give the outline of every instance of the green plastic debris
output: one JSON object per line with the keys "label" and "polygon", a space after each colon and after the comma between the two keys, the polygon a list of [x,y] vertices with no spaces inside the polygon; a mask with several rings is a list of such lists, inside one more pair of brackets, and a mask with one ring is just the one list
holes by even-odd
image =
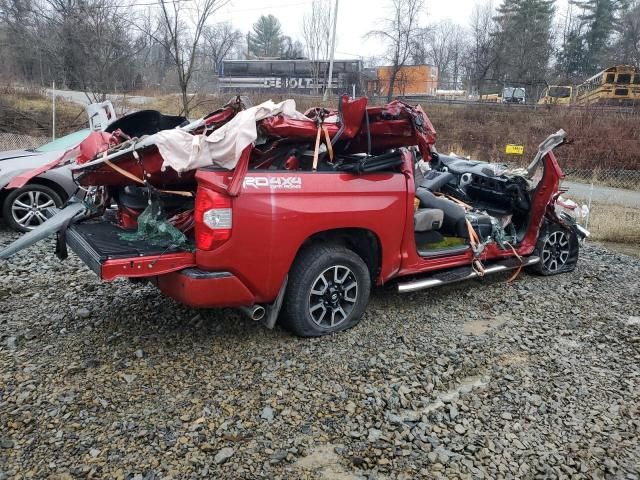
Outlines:
{"label": "green plastic debris", "polygon": [[156,246],[168,248],[177,248],[187,250],[192,250],[193,246],[184,234],[169,222],[163,215],[161,205],[153,200],[138,218],[138,227],[135,233],[123,233],[119,235],[122,240],[129,241],[144,241]]}
{"label": "green plastic debris", "polygon": [[497,219],[491,216],[492,230],[492,236],[501,249],[505,250],[509,244],[515,244],[517,239],[515,228],[511,222],[510,222],[505,229],[501,226]]}

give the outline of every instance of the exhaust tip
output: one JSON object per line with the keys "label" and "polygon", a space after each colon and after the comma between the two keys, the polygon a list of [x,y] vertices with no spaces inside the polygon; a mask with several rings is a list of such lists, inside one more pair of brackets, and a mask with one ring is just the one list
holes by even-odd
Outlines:
{"label": "exhaust tip", "polygon": [[258,305],[253,307],[253,313],[251,318],[256,321],[262,320],[262,319],[265,315],[266,312],[264,307]]}
{"label": "exhaust tip", "polygon": [[240,307],[240,310],[249,318],[254,321],[258,321],[263,319],[266,313],[266,311],[264,307],[260,305],[254,305],[249,307]]}

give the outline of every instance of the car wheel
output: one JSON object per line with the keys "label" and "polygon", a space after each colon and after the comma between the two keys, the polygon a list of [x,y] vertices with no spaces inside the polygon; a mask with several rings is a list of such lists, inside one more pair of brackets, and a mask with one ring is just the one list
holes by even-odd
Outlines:
{"label": "car wheel", "polygon": [[347,248],[340,246],[322,246],[317,244],[306,248],[297,258],[290,273],[288,285],[283,305],[282,324],[295,334],[304,337],[313,337],[325,335],[351,328],[359,322],[367,306],[371,287],[370,272],[361,257]]}
{"label": "car wheel", "polygon": [[557,224],[550,224],[541,234],[536,249],[536,253],[540,258],[540,262],[530,268],[534,272],[543,275],[552,275],[574,271],[578,260],[579,252],[579,240],[577,234],[571,230]]}
{"label": "car wheel", "polygon": [[44,185],[31,184],[18,189],[12,190],[7,196],[3,204],[2,213],[6,223],[13,229],[22,232],[27,232],[34,229],[48,219],[46,212],[47,208],[54,207],[60,207],[62,204],[62,198],[52,189]]}

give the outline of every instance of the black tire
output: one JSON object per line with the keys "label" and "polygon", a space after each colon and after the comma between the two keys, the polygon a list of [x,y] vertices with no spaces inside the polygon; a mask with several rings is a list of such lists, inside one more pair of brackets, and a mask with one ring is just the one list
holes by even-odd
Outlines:
{"label": "black tire", "polygon": [[[4,200],[2,208],[2,216],[9,227],[20,232],[28,232],[46,220],[45,213],[46,208],[54,206],[58,208],[62,206],[63,201],[58,193],[47,186],[35,184],[30,184],[18,189],[11,190]],[[21,218],[19,212],[24,212],[24,216],[28,214],[30,210],[26,208],[22,208],[19,204],[33,206],[32,215],[28,221],[19,222]]]}
{"label": "black tire", "polygon": [[536,247],[535,254],[540,257],[540,262],[530,267],[530,271],[537,274],[547,276],[570,272],[574,270],[577,264],[579,253],[579,239],[577,235],[574,231],[556,223],[551,223],[542,228]]}
{"label": "black tire", "polygon": [[351,250],[342,246],[313,244],[302,251],[298,256],[289,274],[288,286],[285,294],[281,319],[283,326],[300,337],[316,337],[330,334],[351,328],[359,322],[368,304],[371,287],[370,273],[363,259]]}

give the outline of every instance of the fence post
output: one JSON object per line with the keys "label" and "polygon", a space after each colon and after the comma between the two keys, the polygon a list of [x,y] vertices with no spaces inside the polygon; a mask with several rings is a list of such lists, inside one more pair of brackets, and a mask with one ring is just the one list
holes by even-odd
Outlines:
{"label": "fence post", "polygon": [[587,229],[588,231],[590,217],[591,215],[592,198],[593,194],[593,189],[594,185],[592,180],[590,187],[590,191],[588,205],[588,212],[587,217],[585,223],[585,229]]}

